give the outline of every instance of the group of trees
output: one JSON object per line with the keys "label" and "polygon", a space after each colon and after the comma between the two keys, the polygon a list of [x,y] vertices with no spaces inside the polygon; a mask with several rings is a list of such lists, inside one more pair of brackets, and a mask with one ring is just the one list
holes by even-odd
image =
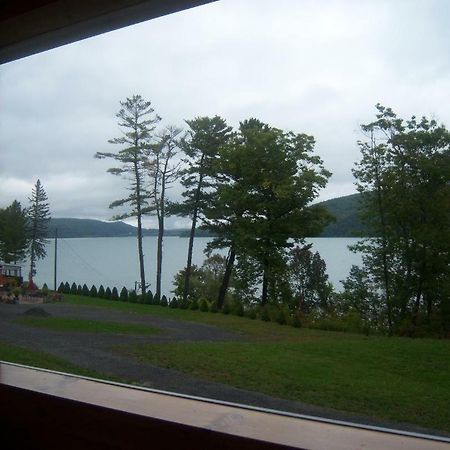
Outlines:
{"label": "group of trees", "polygon": [[7,207],[0,210],[0,259],[6,263],[18,263],[28,257],[30,262],[29,277],[29,281],[32,281],[32,277],[36,274],[36,264],[37,260],[45,257],[46,253],[45,247],[47,234],[47,228],[50,218],[48,199],[44,189],[39,179],[38,179],[32,190],[28,208],[23,208],[19,202],[15,200]]}
{"label": "group of trees", "polygon": [[[188,129],[184,134],[174,127],[167,127],[161,132],[155,133],[155,124],[160,120],[149,103],[140,96],[134,96],[121,103],[122,108],[117,115],[124,135],[109,142],[123,146],[117,153],[96,153],[97,158],[111,158],[119,162],[121,166],[108,169],[111,174],[128,176],[130,194],[126,198],[114,201],[110,207],[129,205],[129,210],[117,218],[136,217],[142,296],[146,289],[142,239],[142,217],[148,214],[156,215],[160,232],[158,238],[156,296],[161,296],[162,253],[165,215],[170,213],[188,217],[192,220],[182,293],[183,302],[191,296],[192,254],[196,230],[199,225],[216,236],[208,247],[209,253],[218,248],[228,248],[228,255],[216,299],[219,309],[223,306],[233,270],[246,272],[246,282],[254,288],[261,280],[262,286],[260,301],[262,305],[281,296],[283,275],[288,269],[288,249],[302,242],[304,237],[320,231],[330,218],[323,208],[308,208],[331,174],[324,169],[321,159],[313,154],[314,140],[312,136],[282,131],[255,119],[242,121],[235,131],[220,117],[199,117],[186,122]],[[185,189],[182,201],[177,203],[169,202],[166,196],[167,187],[178,178]]]}
{"label": "group of trees", "polygon": [[389,108],[377,105],[376,121],[361,127],[367,138],[359,143],[362,157],[353,170],[359,191],[363,194],[362,217],[374,237],[354,246],[354,250],[363,253],[363,267],[353,267],[350,276],[345,283],[343,304],[360,312],[368,323],[392,333],[416,335],[427,331],[446,336],[450,330],[450,132],[434,120],[412,118],[407,121],[402,120]]}
{"label": "group of trees", "polygon": [[[123,102],[118,117],[124,136],[110,141],[123,147],[118,153],[96,153],[99,158],[110,157],[119,162],[121,167],[108,169],[115,175],[126,175],[130,180],[128,197],[111,203],[111,207],[130,205],[130,209],[120,217],[137,217],[142,295],[146,289],[142,239],[142,217],[148,214],[156,215],[159,228],[157,259],[156,297],[161,296],[162,249],[166,215],[177,215],[191,218],[191,226],[186,267],[175,277],[175,292],[182,302],[206,295],[220,310],[229,299],[250,304],[286,303],[291,311],[318,316],[332,315],[337,318],[355,313],[367,328],[401,334],[408,326],[413,329],[425,320],[437,322],[444,332],[449,328],[450,318],[449,245],[450,133],[432,120],[414,118],[406,122],[395,115],[391,109],[377,105],[378,113],[375,121],[361,128],[367,140],[359,142],[362,157],[353,170],[358,189],[362,194],[362,219],[371,237],[355,246],[353,250],[364,253],[363,267],[353,267],[342,293],[335,293],[327,278],[324,261],[305,244],[304,237],[317,235],[332,218],[324,207],[310,206],[331,175],[323,166],[322,160],[313,152],[315,142],[312,136],[284,131],[252,118],[241,122],[235,130],[221,117],[200,117],[186,121],[186,132],[170,127],[158,133],[154,129],[160,119],[142,97],[134,96]],[[207,247],[208,258],[202,268],[192,266],[192,257],[195,235],[200,227],[215,236]],[[177,180],[184,186],[181,202],[169,202],[166,195],[169,185]],[[217,249],[227,250],[226,259],[212,253]]]}

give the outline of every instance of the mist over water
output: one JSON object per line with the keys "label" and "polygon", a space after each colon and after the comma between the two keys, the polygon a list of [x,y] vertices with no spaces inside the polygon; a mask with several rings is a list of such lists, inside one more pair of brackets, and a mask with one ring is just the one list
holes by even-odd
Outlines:
{"label": "mist over water", "polygon": [[[89,289],[94,283],[98,289],[100,285],[120,288],[124,286],[134,290],[135,284],[139,279],[139,270],[137,254],[137,241],[135,237],[115,237],[113,238],[84,238],[58,239],[58,246],[57,285],[62,281],[71,283],[82,284],[86,283]],[[361,255],[350,252],[347,247],[357,242],[359,238],[311,238],[306,241],[313,244],[313,250],[318,251],[326,263],[330,281],[337,290],[341,289],[341,280],[346,278],[353,264],[357,265],[361,264]],[[162,282],[162,293],[166,295],[172,295],[174,275],[185,266],[187,257],[188,238],[165,237]],[[53,289],[54,271],[54,240],[47,243],[47,258],[38,261],[35,281],[40,287],[44,282]],[[145,257],[146,280],[150,285],[150,289],[154,291],[156,276],[156,237],[145,237],[143,241]],[[201,265],[206,257],[203,252],[211,238],[196,238],[194,243],[193,264]],[[25,264],[23,272],[25,279],[29,269]],[[225,255],[226,250],[216,252]]]}

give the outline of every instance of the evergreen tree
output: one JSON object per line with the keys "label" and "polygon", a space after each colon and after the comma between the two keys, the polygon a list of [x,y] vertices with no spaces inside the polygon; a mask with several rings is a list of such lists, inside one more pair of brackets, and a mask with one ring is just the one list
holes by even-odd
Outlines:
{"label": "evergreen tree", "polygon": [[86,284],[83,284],[82,289],[82,295],[85,296],[89,296],[90,292],[90,291]]}
{"label": "evergreen tree", "polygon": [[0,259],[6,263],[16,263],[22,261],[26,256],[28,246],[27,219],[27,213],[25,209],[23,209],[18,201],[14,201],[11,205],[4,209],[0,209]]}
{"label": "evergreen tree", "polygon": [[116,301],[120,298],[119,297],[118,291],[116,287],[113,287],[112,291],[111,292],[111,299],[115,301]]}
{"label": "evergreen tree", "polygon": [[108,172],[114,175],[125,176],[129,181],[129,188],[130,194],[125,198],[117,200],[110,204],[110,208],[129,206],[130,210],[114,217],[118,220],[131,217],[137,217],[137,235],[141,290],[144,296],[146,289],[144,259],[144,255],[142,243],[142,216],[150,211],[149,204],[150,193],[146,186],[145,177],[148,166],[148,161],[154,124],[160,121],[160,117],[154,114],[154,110],[151,106],[151,102],[145,100],[139,95],[135,95],[121,103],[121,109],[117,115],[123,135],[121,137],[112,139],[109,143],[124,147],[116,153],[106,152],[98,152],[94,155],[100,159],[111,158],[119,163],[119,167],[109,168]]}
{"label": "evergreen tree", "polygon": [[63,293],[68,294],[72,293],[71,292],[70,284],[67,282],[64,283],[64,288]]}
{"label": "evergreen tree", "polygon": [[61,282],[57,290],[58,293],[64,293],[64,291],[65,287],[64,282]]}
{"label": "evergreen tree", "polygon": [[96,297],[98,296],[98,292],[96,286],[94,285],[93,284],[90,290],[89,295],[92,297]]}
{"label": "evergreen tree", "polygon": [[38,180],[33,188],[31,197],[29,198],[30,206],[27,210],[28,224],[29,247],[30,269],[29,276],[30,282],[32,282],[32,278],[36,273],[36,261],[45,257],[46,255],[46,250],[45,246],[47,242],[47,230],[50,217],[48,199],[46,194],[39,179]]}
{"label": "evergreen tree", "polygon": [[126,287],[122,287],[119,297],[120,301],[124,301],[124,302],[128,301],[128,289],[127,291]]}
{"label": "evergreen tree", "polygon": [[212,188],[216,182],[214,170],[214,162],[218,157],[219,148],[227,142],[231,134],[231,129],[222,118],[216,116],[212,118],[206,117],[199,117],[186,122],[189,128],[187,138],[182,141],[181,146],[187,157],[186,161],[187,167],[182,178],[182,184],[185,189],[183,193],[184,201],[175,208],[178,214],[190,217],[192,221],[189,239],[187,260],[183,293],[183,301],[186,302],[191,294],[190,284],[191,280],[193,247],[197,222],[202,216],[203,208]]}
{"label": "evergreen tree", "polygon": [[79,284],[78,283],[77,290],[77,295],[83,295],[83,293],[82,286]]}
{"label": "evergreen tree", "polygon": [[77,286],[75,282],[73,282],[70,289],[70,294],[76,295],[77,293]]}
{"label": "evergreen tree", "polygon": [[105,291],[105,299],[106,299],[110,300],[112,297],[112,292],[110,288],[108,286]]}
{"label": "evergreen tree", "polygon": [[105,290],[103,286],[104,285],[100,285],[98,292],[98,297],[101,298],[105,298]]}
{"label": "evergreen tree", "polygon": [[138,302],[138,298],[135,290],[131,290],[129,293],[128,298],[129,302],[133,303],[137,303]]}

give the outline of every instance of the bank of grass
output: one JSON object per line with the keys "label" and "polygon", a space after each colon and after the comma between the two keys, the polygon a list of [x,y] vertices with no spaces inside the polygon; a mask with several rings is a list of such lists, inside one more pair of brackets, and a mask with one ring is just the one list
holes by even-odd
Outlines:
{"label": "bank of grass", "polygon": [[291,327],[278,325],[277,323],[260,321],[228,314],[204,312],[197,310],[174,309],[157,305],[140,304],[108,300],[76,295],[64,294],[63,304],[68,304],[93,307],[98,308],[105,308],[120,311],[125,314],[139,314],[156,316],[169,319],[190,321],[219,327],[238,334],[246,338],[254,340],[267,339],[275,340],[298,339],[305,336],[314,336],[321,335],[322,331],[303,328],[298,329]]}
{"label": "bank of grass", "polygon": [[43,352],[34,351],[23,347],[3,342],[0,342],[0,360],[20,364],[52,370],[62,372],[75,374],[100,379],[107,379],[113,381],[119,381],[117,378],[111,377],[92,370],[83,368],[70,363],[65,360]]}
{"label": "bank of grass", "polygon": [[146,325],[98,321],[58,317],[20,317],[13,322],[27,326],[39,328],[44,328],[56,331],[70,331],[96,333],[121,334],[144,335],[152,335],[161,332],[157,328]]}
{"label": "bank of grass", "polygon": [[403,422],[450,432],[450,347],[448,342],[433,340],[412,340],[396,338],[363,338],[343,334],[338,337],[323,331],[321,336],[309,337],[297,342],[272,342],[177,343],[123,347],[116,350],[140,361],[180,371],[206,380],[218,382],[274,396],[396,422]]}
{"label": "bank of grass", "polygon": [[219,382],[275,396],[395,422],[402,422],[450,432],[450,341],[431,339],[415,339],[392,337],[368,336],[291,327],[235,316],[111,301],[86,297],[65,295],[65,303],[120,310],[125,314],[139,313],[179,320],[186,320],[217,326],[240,334],[244,341],[237,342],[209,343],[205,342],[169,343],[121,347],[115,350],[127,356],[162,367],[174,369],[207,380]]}

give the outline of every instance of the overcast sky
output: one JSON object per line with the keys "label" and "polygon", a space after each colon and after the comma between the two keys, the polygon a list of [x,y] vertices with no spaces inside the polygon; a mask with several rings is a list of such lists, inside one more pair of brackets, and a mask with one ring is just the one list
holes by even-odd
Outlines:
{"label": "overcast sky", "polygon": [[[351,169],[359,156],[356,141],[361,138],[358,125],[373,120],[377,101],[391,107],[402,117],[427,115],[450,127],[450,2],[446,0],[347,1],[259,0],[221,0],[221,1],[129,27],[9,63],[0,67],[0,208],[17,199],[25,205],[33,184],[39,177],[48,195],[53,217],[71,217],[109,219],[115,213],[107,207],[114,200],[123,196],[126,183],[105,172],[112,162],[92,158],[96,151],[117,151],[106,141],[119,135],[116,117],[120,100],[138,93],[150,101],[163,120],[161,124],[183,126],[184,120],[205,115],[222,115],[233,127],[246,118],[255,117],[282,129],[311,134],[317,139],[316,149],[333,175],[321,196],[322,200],[355,192]],[[183,221],[172,219],[168,226],[184,225]],[[171,196],[181,191],[174,187]],[[146,226],[155,224],[148,218]]]}

